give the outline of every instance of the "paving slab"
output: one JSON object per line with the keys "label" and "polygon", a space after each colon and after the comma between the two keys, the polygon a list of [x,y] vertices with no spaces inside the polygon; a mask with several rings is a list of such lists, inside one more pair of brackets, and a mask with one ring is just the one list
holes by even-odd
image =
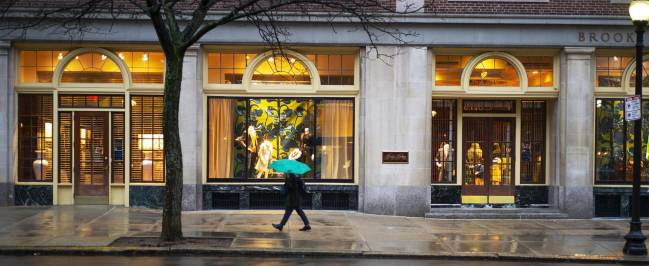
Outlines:
{"label": "paving slab", "polygon": [[4,207],[0,209],[0,254],[28,252],[37,252],[45,254],[69,254],[73,253],[92,254],[167,254],[171,253],[285,255],[385,256],[434,257],[463,257],[493,259],[562,260],[624,262],[649,264],[649,256],[626,256],[621,251],[629,222],[623,219],[549,220],[524,219],[512,220],[451,220],[373,215],[346,211],[307,211],[313,229],[308,232],[299,231],[303,224],[297,215],[292,216],[282,232],[275,230],[270,224],[279,222],[284,211],[278,210],[207,211],[183,212],[183,231],[187,239],[181,242],[161,244],[157,239],[161,229],[161,210],[98,206],[63,206],[59,207]]}

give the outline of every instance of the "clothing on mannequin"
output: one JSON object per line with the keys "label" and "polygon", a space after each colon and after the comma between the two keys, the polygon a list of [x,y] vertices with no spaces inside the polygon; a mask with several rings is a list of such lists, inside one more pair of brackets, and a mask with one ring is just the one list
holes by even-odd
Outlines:
{"label": "clothing on mannequin", "polygon": [[302,161],[306,164],[310,165],[313,161],[314,157],[313,148],[313,136],[308,127],[303,130],[305,131],[300,135],[300,149],[303,155],[303,160]]}
{"label": "clothing on mannequin", "polygon": [[492,147],[491,158],[491,184],[496,185],[500,185],[502,182],[502,167],[503,161],[501,158],[501,153],[500,145],[497,143],[493,143]]}
{"label": "clothing on mannequin", "polygon": [[[248,128],[243,130],[242,134],[239,137],[235,138],[235,142],[241,147],[246,148],[247,168],[245,169],[253,169],[253,165],[257,160],[257,146],[258,138],[254,126],[249,126]],[[247,139],[247,144],[246,142]]]}
{"label": "clothing on mannequin", "polygon": [[453,174],[454,170],[453,167],[452,162],[454,155],[454,149],[450,147],[450,144],[442,142],[439,149],[437,151],[435,157],[435,165],[437,168],[437,182],[445,181],[449,182],[453,180]]}
{"label": "clothing on mannequin", "polygon": [[466,157],[468,170],[470,171],[470,175],[474,177],[473,185],[484,185],[484,181],[483,176],[484,172],[483,157],[483,152],[481,148],[479,143],[473,142],[467,152]]}
{"label": "clothing on mannequin", "polygon": [[255,170],[257,170],[257,179],[262,177],[267,178],[271,171],[269,167],[270,163],[271,163],[272,157],[273,146],[271,142],[265,139],[259,146],[259,150],[258,157],[259,157],[255,166]]}

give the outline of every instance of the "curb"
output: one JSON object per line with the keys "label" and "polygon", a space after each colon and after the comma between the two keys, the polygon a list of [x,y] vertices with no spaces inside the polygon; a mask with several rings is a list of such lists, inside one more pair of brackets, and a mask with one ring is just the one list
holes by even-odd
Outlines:
{"label": "curb", "polygon": [[588,256],[536,256],[512,255],[493,253],[465,254],[442,253],[436,254],[418,254],[360,251],[338,251],[279,249],[254,249],[202,248],[154,247],[0,247],[0,256],[37,256],[50,255],[61,256],[65,255],[88,256],[178,256],[193,255],[250,256],[273,257],[332,257],[355,258],[394,259],[416,259],[469,260],[504,261],[555,262],[600,263],[619,263],[643,265],[649,264],[649,257]]}

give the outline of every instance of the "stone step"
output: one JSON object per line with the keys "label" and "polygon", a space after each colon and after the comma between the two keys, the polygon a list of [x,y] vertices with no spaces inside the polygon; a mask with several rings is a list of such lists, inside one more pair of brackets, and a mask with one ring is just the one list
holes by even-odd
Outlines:
{"label": "stone step", "polygon": [[431,212],[427,213],[424,217],[434,219],[564,219],[569,218],[567,214],[563,213],[557,209],[551,208],[431,208]]}

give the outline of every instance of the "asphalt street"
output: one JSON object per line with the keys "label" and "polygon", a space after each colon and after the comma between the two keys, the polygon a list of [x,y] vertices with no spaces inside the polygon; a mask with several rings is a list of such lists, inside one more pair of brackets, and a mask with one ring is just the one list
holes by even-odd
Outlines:
{"label": "asphalt street", "polygon": [[585,265],[624,265],[622,264],[589,264],[546,262],[536,262],[524,261],[520,262],[498,261],[466,260],[440,260],[418,259],[382,259],[348,258],[308,257],[232,257],[198,256],[144,257],[114,256],[0,256],[0,266],[28,266],[32,265],[45,266],[73,266],[80,265],[105,266],[138,265],[155,266],[162,265],[166,266],[177,265],[229,265],[272,266],[295,265],[343,265],[347,266],[401,265],[417,266],[421,265],[434,266],[438,265],[449,266],[459,265],[468,266],[537,266],[564,265],[568,266]]}

